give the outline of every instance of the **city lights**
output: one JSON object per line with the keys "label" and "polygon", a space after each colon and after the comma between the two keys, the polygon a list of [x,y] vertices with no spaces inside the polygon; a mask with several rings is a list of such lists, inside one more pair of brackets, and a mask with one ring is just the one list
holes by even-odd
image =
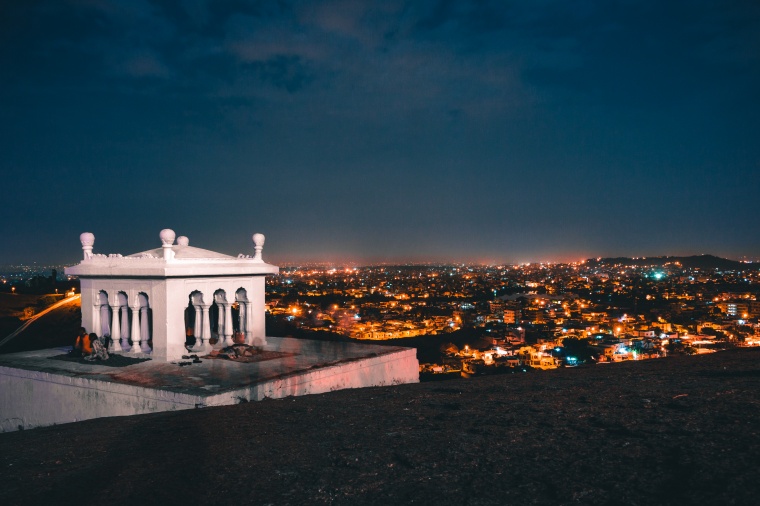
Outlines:
{"label": "city lights", "polygon": [[[566,264],[528,264],[512,266],[450,266],[422,265],[338,268],[284,267],[281,276],[268,281],[269,309],[274,318],[282,317],[303,329],[314,332],[331,331],[360,340],[400,340],[425,337],[433,348],[447,348],[446,360],[421,366],[423,371],[463,372],[470,375],[488,371],[482,367],[530,367],[544,369],[594,362],[599,363],[649,359],[676,353],[697,354],[710,352],[728,344],[749,346],[760,341],[758,322],[760,304],[755,297],[758,274],[685,268],[679,261],[653,270],[652,265],[591,262]],[[484,337],[462,339],[463,331]],[[737,288],[715,290],[717,286]],[[565,348],[565,341],[577,348]]]}

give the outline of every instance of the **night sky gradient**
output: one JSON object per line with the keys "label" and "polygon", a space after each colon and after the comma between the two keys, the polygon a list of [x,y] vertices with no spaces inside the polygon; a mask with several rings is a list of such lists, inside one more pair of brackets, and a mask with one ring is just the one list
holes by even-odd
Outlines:
{"label": "night sky gradient", "polygon": [[190,237],[190,245],[236,254],[252,254],[251,233],[266,233],[265,260],[283,264],[298,261],[372,262],[433,261],[523,262],[576,260],[589,257],[711,253],[732,258],[760,257],[760,2],[753,1],[397,1],[263,2],[240,0],[202,1],[32,0],[3,3],[0,9],[0,213],[0,263],[77,261],[81,256],[78,234],[88,230],[96,235],[95,252],[128,254],[160,246],[158,232],[164,227]]}

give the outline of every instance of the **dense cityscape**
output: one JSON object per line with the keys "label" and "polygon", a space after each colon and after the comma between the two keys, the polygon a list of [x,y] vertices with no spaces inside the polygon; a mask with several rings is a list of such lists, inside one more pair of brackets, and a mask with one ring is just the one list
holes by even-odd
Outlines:
{"label": "dense cityscape", "polygon": [[420,350],[422,374],[451,373],[474,374],[512,370],[545,369],[596,362],[602,363],[655,358],[673,354],[701,354],[735,346],[754,346],[760,342],[757,264],[729,261],[709,256],[647,259],[600,259],[568,264],[529,264],[513,266],[421,265],[359,267],[305,266],[283,268],[280,275],[268,281],[268,309],[273,318],[304,330],[348,336],[355,339],[414,343]]}

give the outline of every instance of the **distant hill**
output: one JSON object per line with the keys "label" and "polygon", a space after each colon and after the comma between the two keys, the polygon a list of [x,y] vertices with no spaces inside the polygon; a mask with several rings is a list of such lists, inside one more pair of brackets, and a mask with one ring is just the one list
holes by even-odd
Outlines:
{"label": "distant hill", "polygon": [[594,259],[587,260],[587,264],[592,265],[608,266],[617,264],[641,266],[662,266],[669,263],[679,263],[686,268],[729,270],[756,270],[760,269],[760,264],[749,264],[712,255],[704,254],[705,255],[683,256],[669,256],[632,258],[622,257]]}

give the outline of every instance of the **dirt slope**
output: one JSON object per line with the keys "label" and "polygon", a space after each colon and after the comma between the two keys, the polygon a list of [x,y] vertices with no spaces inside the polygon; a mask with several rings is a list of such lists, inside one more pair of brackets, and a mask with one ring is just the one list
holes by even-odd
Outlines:
{"label": "dirt slope", "polygon": [[328,394],[191,411],[98,420],[0,435],[0,504],[293,504],[673,504],[757,504],[760,491],[760,350],[737,350],[698,357],[686,357],[445,382],[335,392]]}

